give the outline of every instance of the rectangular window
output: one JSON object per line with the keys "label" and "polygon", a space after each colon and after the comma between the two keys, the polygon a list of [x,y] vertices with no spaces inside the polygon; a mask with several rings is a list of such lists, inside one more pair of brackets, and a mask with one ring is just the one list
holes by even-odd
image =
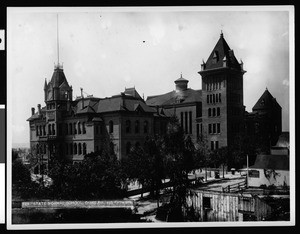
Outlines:
{"label": "rectangular window", "polygon": [[189,115],[189,133],[192,134],[192,113],[190,110]]}
{"label": "rectangular window", "polygon": [[213,124],[213,132],[215,135],[216,131],[216,124]]}
{"label": "rectangular window", "polygon": [[196,130],[197,138],[199,138],[199,124],[196,124]]}
{"label": "rectangular window", "polygon": [[217,123],[217,133],[220,133],[220,123]]}
{"label": "rectangular window", "polygon": [[259,178],[259,171],[255,170],[250,170],[248,171],[249,177]]}
{"label": "rectangular window", "polygon": [[200,126],[200,130],[201,136],[203,131],[203,126],[201,122]]}
{"label": "rectangular window", "polygon": [[212,132],[211,124],[208,124],[208,131],[210,135]]}
{"label": "rectangular window", "polygon": [[211,141],[211,150],[214,150],[214,141]]}
{"label": "rectangular window", "polygon": [[209,103],[209,95],[207,95],[207,103]]}
{"label": "rectangular window", "polygon": [[215,149],[218,149],[219,147],[219,142],[217,141],[215,141]]}

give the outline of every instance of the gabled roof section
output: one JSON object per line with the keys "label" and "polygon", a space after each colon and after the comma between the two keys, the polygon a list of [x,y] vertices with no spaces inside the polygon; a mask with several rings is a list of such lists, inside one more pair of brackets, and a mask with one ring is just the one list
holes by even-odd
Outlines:
{"label": "gabled roof section", "polygon": [[289,170],[289,159],[287,155],[257,155],[256,160],[254,165],[249,167],[254,169],[256,168],[259,169],[265,169],[284,170]]}
{"label": "gabled roof section", "polygon": [[223,36],[222,32],[218,41],[205,64],[205,70],[220,68],[224,68],[224,64],[225,60],[227,64],[226,66],[232,68],[239,69],[237,70],[242,70],[240,65],[234,55],[233,50],[231,50],[229,46],[225,40]]}
{"label": "gabled roof section", "polygon": [[142,110],[145,112],[155,113],[155,109],[151,107],[147,106],[143,100],[139,98],[136,98],[130,95],[128,96],[123,93],[124,94],[118,95],[116,95],[108,98],[102,99],[98,102],[96,110],[97,110],[97,113],[101,113],[119,111],[131,111],[133,112],[138,110]]}
{"label": "gabled roof section", "polygon": [[124,94],[127,95],[129,95],[138,99],[142,99],[138,92],[136,91],[135,87],[131,88],[125,88]]}
{"label": "gabled roof section", "polygon": [[194,90],[189,88],[180,92],[173,91],[165,94],[155,96],[151,96],[147,97],[146,104],[152,106],[163,106],[176,104],[185,103],[190,103],[201,102],[202,100],[202,90]]}
{"label": "gabled roof section", "polygon": [[267,88],[264,93],[262,95],[258,100],[257,102],[252,109],[253,111],[266,110],[274,108],[280,108],[281,110],[281,107],[276,100],[271,94],[268,90]]}

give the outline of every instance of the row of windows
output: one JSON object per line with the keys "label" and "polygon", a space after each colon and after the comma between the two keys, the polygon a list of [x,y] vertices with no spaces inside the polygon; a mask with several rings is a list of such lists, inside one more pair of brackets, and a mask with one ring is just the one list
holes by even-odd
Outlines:
{"label": "row of windows", "polygon": [[217,103],[221,103],[221,93],[216,93],[218,94],[211,94],[207,95],[207,102],[208,104]]}
{"label": "row of windows", "polygon": [[45,136],[46,134],[46,125],[40,125],[36,126],[36,136]]}
{"label": "row of windows", "polygon": [[209,91],[216,90],[220,90],[221,88],[221,86],[222,82],[220,81],[215,81],[217,82],[212,82],[206,83],[206,90]]}
{"label": "row of windows", "polygon": [[[81,134],[85,134],[86,132],[86,126],[85,122],[78,122],[74,123],[65,123],[64,126],[64,134],[66,135]],[[62,127],[63,129],[63,125],[61,122],[59,125],[59,135],[61,135],[63,134]]]}
{"label": "row of windows", "polygon": [[190,112],[181,112],[181,126],[185,133],[188,134],[192,134],[192,111],[188,111]]}
{"label": "row of windows", "polygon": [[72,155],[76,154],[81,155],[86,155],[87,151],[86,150],[86,143],[69,143],[71,144],[66,144],[65,147],[65,151],[66,155]]}
{"label": "row of windows", "polygon": [[55,109],[55,103],[51,103],[47,105],[47,109],[50,110],[51,109]]}
{"label": "row of windows", "polygon": [[[85,122],[82,123],[80,122],[76,123],[65,123],[64,126],[64,133],[65,135],[80,134],[84,134],[86,133],[86,129]],[[36,136],[46,136],[46,125],[39,125],[37,126],[36,127]],[[48,135],[55,135],[56,133],[55,126],[54,122],[53,124],[48,124]],[[62,122],[61,124],[60,122],[58,132],[59,130],[59,135],[62,135],[63,133],[63,129],[62,131],[63,126]]]}
{"label": "row of windows", "polygon": [[[125,129],[126,133],[131,133],[131,122],[130,120],[126,120],[125,125]],[[139,133],[140,131],[140,122],[141,121],[137,120],[134,123],[134,133]],[[147,134],[149,130],[149,123],[148,121],[144,121],[143,126],[143,133]]]}
{"label": "row of windows", "polygon": [[208,111],[208,117],[213,117],[220,116],[220,107],[216,107],[218,108],[209,108]]}
{"label": "row of windows", "polygon": [[211,124],[208,124],[208,133],[211,134],[220,134],[220,123],[215,123]]}
{"label": "row of windows", "polygon": [[211,150],[214,150],[219,148],[219,142],[217,141],[211,141]]}

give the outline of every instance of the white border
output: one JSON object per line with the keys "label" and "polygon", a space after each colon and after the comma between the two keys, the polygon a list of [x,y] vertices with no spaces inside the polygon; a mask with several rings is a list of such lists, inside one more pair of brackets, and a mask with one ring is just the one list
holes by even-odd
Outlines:
{"label": "white border", "polygon": [[[105,223],[97,224],[93,223],[75,224],[21,224],[15,225],[11,223],[11,204],[11,166],[11,157],[7,157],[7,228],[16,230],[31,229],[90,229],[100,229],[141,228],[148,228],[193,227],[230,227],[277,226],[295,226],[295,102],[294,84],[295,74],[295,54],[294,50],[295,46],[294,21],[294,6],[283,5],[285,6],[208,6],[170,7],[90,7],[75,7],[71,8],[57,7],[30,7],[26,8],[16,7],[11,7],[7,8],[7,15],[11,9],[15,12],[74,12],[80,12],[84,11],[95,12],[120,12],[143,11],[152,12],[150,11],[161,12],[184,11],[289,11],[289,45],[290,49],[289,53],[290,65],[290,135],[290,183],[291,187],[290,202],[290,221],[258,222],[197,222],[157,223]],[[7,130],[7,155],[11,156],[12,140],[11,126],[12,110],[11,100],[12,90],[12,83],[7,79]],[[7,53],[7,62],[9,59],[11,54]],[[7,42],[7,50],[9,53],[9,42]]]}

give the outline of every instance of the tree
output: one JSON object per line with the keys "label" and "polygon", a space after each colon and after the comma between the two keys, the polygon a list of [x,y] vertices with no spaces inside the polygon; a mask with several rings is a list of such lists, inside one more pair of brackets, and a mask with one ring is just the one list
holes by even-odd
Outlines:
{"label": "tree", "polygon": [[196,143],[195,146],[195,160],[196,168],[202,168],[204,165],[205,169],[205,181],[207,181],[207,167],[210,165],[211,161],[211,156],[210,151],[208,147],[208,143],[207,139],[203,134],[202,136],[198,138]]}
{"label": "tree", "polygon": [[89,199],[116,198],[125,197],[125,192],[123,184],[123,179],[121,173],[121,168],[120,163],[115,156],[102,152],[95,152],[87,154],[84,160],[80,163],[75,164],[63,163],[60,161],[55,161],[52,166],[50,172],[50,176],[53,180],[53,185],[50,187],[53,198],[60,199]]}
{"label": "tree", "polygon": [[180,125],[176,117],[175,116],[171,118],[169,123],[167,127],[167,133],[164,137],[163,152],[166,156],[165,161],[165,166],[167,174],[173,187],[173,191],[170,202],[171,206],[171,213],[175,215],[174,219],[179,221],[183,219],[182,207],[187,205],[186,202],[186,197],[189,187],[191,187],[191,183],[188,177],[188,173],[194,169],[195,169],[193,158],[195,152],[195,148],[190,138],[185,136],[183,130]]}
{"label": "tree", "polygon": [[226,166],[228,163],[228,148],[226,147],[222,147],[218,149],[217,149],[212,152],[212,157],[211,157],[214,163],[215,167],[219,167],[222,166],[223,170],[223,179],[224,177],[225,164]]}

